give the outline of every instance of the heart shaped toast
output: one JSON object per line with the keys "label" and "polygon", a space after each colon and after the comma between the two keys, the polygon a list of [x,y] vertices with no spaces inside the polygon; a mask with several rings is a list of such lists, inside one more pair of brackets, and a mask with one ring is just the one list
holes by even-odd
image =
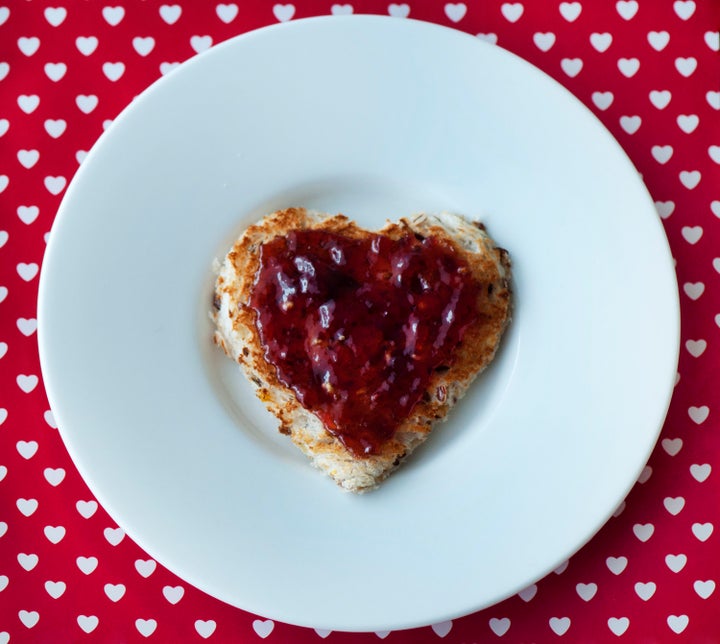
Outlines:
{"label": "heart shaped toast", "polygon": [[215,342],[240,365],[262,401],[280,421],[280,428],[318,467],[345,489],[360,493],[376,487],[429,435],[493,358],[510,318],[510,263],[507,251],[496,246],[483,227],[456,215],[418,215],[387,224],[381,231],[366,231],[345,217],[294,208],[278,211],[246,229],[218,267],[214,301]]}

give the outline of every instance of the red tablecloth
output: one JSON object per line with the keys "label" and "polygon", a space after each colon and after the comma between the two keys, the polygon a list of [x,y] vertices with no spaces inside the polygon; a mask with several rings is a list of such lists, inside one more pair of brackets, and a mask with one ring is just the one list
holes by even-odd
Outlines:
{"label": "red tablecloth", "polygon": [[[719,46],[720,4],[715,0],[525,1],[478,0],[472,3],[413,0],[406,4],[353,0],[351,4],[299,0],[293,5],[249,0],[239,4],[184,0],[100,3],[65,0],[6,0],[0,15],[0,642],[133,641],[198,641],[339,642],[544,642],[549,641],[720,642],[720,546],[720,379],[716,367],[720,362],[720,69]],[[474,615],[406,632],[356,634],[330,633],[286,625],[227,606],[197,590],[158,565],[116,526],[83,483],[60,440],[44,393],[36,345],[36,295],[46,237],[67,184],[104,127],[145,87],[182,61],[234,35],[275,22],[350,11],[411,17],[454,27],[514,51],[558,80],[592,109],[628,152],[654,197],[676,260],[682,311],[682,334],[678,384],[661,438],[641,478],[620,509],[594,539],[560,568],[514,597]]]}

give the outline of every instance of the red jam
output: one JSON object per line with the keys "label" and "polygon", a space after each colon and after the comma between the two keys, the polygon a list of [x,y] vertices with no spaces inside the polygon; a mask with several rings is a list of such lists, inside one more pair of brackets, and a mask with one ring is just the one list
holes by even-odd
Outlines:
{"label": "red jam", "polygon": [[406,418],[424,394],[434,370],[448,368],[467,327],[477,318],[477,300],[480,290],[467,265],[449,244],[432,237],[425,238],[408,234],[397,240],[376,234],[360,241],[329,232],[304,230],[277,237],[261,246],[259,267],[249,304],[256,313],[256,323],[267,361],[276,367],[279,381],[293,389],[300,403],[319,417],[329,432],[337,437],[357,458],[374,454]]}

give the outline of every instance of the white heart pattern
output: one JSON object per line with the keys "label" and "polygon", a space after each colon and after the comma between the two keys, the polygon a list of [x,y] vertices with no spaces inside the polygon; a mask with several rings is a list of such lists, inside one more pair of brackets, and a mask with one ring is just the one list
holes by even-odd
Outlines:
{"label": "white heart pattern", "polygon": [[96,95],[77,95],[76,98],[76,104],[79,110],[85,114],[89,114],[94,111],[100,101]]}
{"label": "white heart pattern", "polygon": [[671,438],[666,438],[661,441],[661,445],[665,452],[669,454],[670,456],[674,456],[678,454],[683,446],[683,442],[681,438],[669,439]]}
{"label": "white heart pattern", "polygon": [[617,618],[613,617],[608,619],[608,626],[612,633],[618,637],[624,634],[627,630],[630,624],[630,620],[626,617]]}
{"label": "white heart pattern", "polygon": [[45,478],[51,486],[57,487],[64,479],[66,475],[66,471],[62,468],[45,468],[43,473]]}
{"label": "white heart pattern", "polygon": [[533,599],[536,595],[538,589],[537,584],[532,584],[518,593],[518,595],[521,599],[527,603]]}
{"label": "white heart pattern", "polygon": [[489,626],[492,631],[496,636],[501,637],[505,635],[509,631],[511,624],[511,620],[506,617],[501,618],[491,618],[489,621]]}
{"label": "white heart pattern", "polygon": [[135,626],[139,633],[145,637],[150,637],[155,631],[157,627],[157,621],[153,619],[144,619],[140,618],[135,621]]}
{"label": "white heart pattern", "polygon": [[664,164],[668,162],[672,156],[674,150],[673,150],[672,146],[666,145],[662,146],[656,145],[651,148],[651,153],[654,159],[659,163]]}
{"label": "white heart pattern", "polygon": [[43,415],[43,418],[48,425],[53,429],[57,429],[57,425],[55,421],[54,416],[51,410],[46,410]]}
{"label": "white heart pattern", "polygon": [[99,623],[99,618],[96,616],[92,616],[78,615],[77,622],[80,628],[86,633],[90,633],[94,631],[97,627]]}
{"label": "white heart pattern", "polygon": [[647,36],[648,41],[651,46],[657,51],[662,51],[668,44],[670,40],[670,34],[666,31],[662,31],[658,32],[654,31],[650,31]]}
{"label": "white heart pattern", "polygon": [[323,639],[326,639],[332,632],[332,630],[326,629],[315,628],[314,630],[317,635]]}
{"label": "white heart pattern", "polygon": [[286,22],[290,20],[294,17],[295,11],[295,6],[291,4],[277,4],[273,6],[273,14],[279,22]]}
{"label": "white heart pattern", "polygon": [[20,95],[17,100],[18,105],[23,112],[29,114],[35,111],[39,104],[40,100],[39,96],[35,95]]}
{"label": "white heart pattern", "polygon": [[234,20],[238,14],[239,10],[238,6],[235,4],[218,4],[216,7],[216,13],[219,19],[226,24],[228,24]]}
{"label": "white heart pattern", "polygon": [[113,546],[117,546],[123,540],[125,536],[125,532],[120,528],[108,528],[110,527],[104,529],[103,533],[106,540]]}
{"label": "white heart pattern", "polygon": [[580,598],[587,602],[593,599],[596,594],[598,589],[597,584],[593,583],[578,583],[576,586],[576,591]]}
{"label": "white heart pattern", "polygon": [[679,178],[681,182],[687,189],[691,190],[697,187],[700,182],[702,176],[700,172],[696,170],[691,171],[681,171],[679,174]]}
{"label": "white heart pattern", "polygon": [[114,584],[106,583],[104,586],[104,591],[107,597],[112,601],[116,603],[124,596],[126,592],[126,588],[124,584]]}
{"label": "white heart pattern", "polygon": [[649,93],[649,97],[652,104],[658,109],[663,109],[667,107],[670,102],[672,95],[670,91],[666,90],[654,90]]}
{"label": "white heart pattern", "polygon": [[639,59],[635,58],[620,58],[618,61],[618,68],[623,75],[629,78],[634,76],[638,71],[640,67],[640,63]]}
{"label": "white heart pattern", "polygon": [[60,81],[65,75],[67,71],[67,65],[63,63],[47,63],[44,68],[45,73],[51,81],[56,82]]}
{"label": "white heart pattern", "polygon": [[632,116],[622,116],[620,119],[620,124],[623,130],[627,133],[631,135],[636,133],[639,129],[642,123],[641,117],[637,115]]}
{"label": "white heart pattern", "polygon": [[141,576],[146,578],[153,574],[155,570],[157,565],[156,561],[152,559],[144,560],[139,559],[135,561],[135,567],[137,571]]}
{"label": "white heart pattern", "polygon": [[461,21],[465,16],[467,12],[467,5],[463,3],[447,3],[444,8],[445,14],[451,22],[457,23]]}
{"label": "white heart pattern", "polygon": [[162,75],[165,75],[179,66],[179,63],[175,62],[171,63],[167,62],[163,62],[160,66],[160,71]]}
{"label": "white heart pattern", "polygon": [[23,54],[29,57],[35,54],[38,50],[41,44],[39,38],[35,37],[20,37],[17,42],[18,47]]}
{"label": "white heart pattern", "polygon": [[449,634],[453,627],[453,623],[450,619],[446,621],[431,625],[431,628],[436,635],[441,638],[445,637]]}
{"label": "white heart pattern", "polygon": [[681,234],[686,241],[691,244],[696,244],[701,238],[703,234],[703,228],[700,226],[684,226],[681,230]]}
{"label": "white heart pattern", "polygon": [[[29,225],[35,221],[39,215],[40,211],[37,206],[24,206],[20,205],[17,210],[17,214],[19,218],[24,224]],[[21,164],[27,167],[32,167],[36,162],[39,157],[39,153],[36,151],[19,151],[18,156],[20,161],[20,152],[27,152],[32,155],[32,159],[29,166],[28,166],[21,160]]]}
{"label": "white heart pattern", "polygon": [[533,41],[540,51],[546,52],[550,50],[556,41],[556,37],[554,33],[548,32],[546,33],[538,32],[533,35]]}
{"label": "white heart pattern", "polygon": [[86,575],[91,574],[97,568],[98,564],[98,559],[92,556],[90,557],[79,556],[76,560],[76,564],[81,571]]}
{"label": "white heart pattern", "polygon": [[155,46],[155,39],[152,37],[138,37],[133,38],[132,42],[134,50],[141,56],[145,57],[151,53]]}
{"label": "white heart pattern", "polygon": [[498,38],[497,34],[493,33],[479,33],[475,35],[479,39],[494,45],[498,43]]}
{"label": "white heart pattern", "polygon": [[583,61],[578,58],[563,58],[561,61],[561,68],[565,74],[572,78],[576,77],[581,71],[583,67]]}
{"label": "white heart pattern", "polygon": [[637,582],[634,587],[636,593],[643,601],[647,601],[655,594],[657,587],[654,582]]}
{"label": "white heart pattern", "polygon": [[64,594],[67,587],[65,583],[61,581],[57,582],[51,581],[46,581],[44,586],[46,591],[53,599],[57,599]]}
{"label": "white heart pattern", "polygon": [[619,15],[624,19],[629,21],[636,15],[639,8],[639,3],[635,0],[619,0],[616,4],[616,8]]}
{"label": "white heart pattern", "polygon": [[659,215],[662,219],[666,219],[671,216],[674,211],[675,207],[675,203],[671,201],[656,201],[655,204],[656,209]]}
{"label": "white heart pattern", "polygon": [[45,131],[53,138],[58,138],[63,135],[65,131],[67,126],[67,121],[60,119],[47,119],[44,123]]}
{"label": "white heart pattern", "polygon": [[683,20],[688,20],[694,13],[696,9],[696,3],[692,0],[675,0],[673,7],[676,14]]}
{"label": "white heart pattern", "polygon": [[619,557],[608,557],[606,560],[606,564],[608,568],[612,573],[616,575],[620,575],[626,568],[628,564],[628,559],[623,556]]}
{"label": "white heart pattern", "polygon": [[693,523],[691,530],[693,534],[698,540],[703,542],[708,540],[712,534],[714,527],[712,523]]}
{"label": "white heart pattern", "polygon": [[633,527],[633,532],[638,539],[643,542],[647,541],[651,538],[654,533],[655,528],[653,524],[647,523],[649,524],[635,524]]}
{"label": "white heart pattern", "polygon": [[332,15],[352,15],[354,11],[353,5],[347,4],[333,4],[331,7],[331,11]]}
{"label": "white heart pattern", "polygon": [[520,3],[503,3],[501,6],[501,12],[504,18],[510,22],[513,23],[517,22],[521,17],[524,11],[524,6]]}
{"label": "white heart pattern", "polygon": [[689,623],[689,619],[687,615],[682,615],[678,616],[674,615],[667,616],[667,623],[671,630],[677,634],[682,633],[687,627]]}
{"label": "white heart pattern", "polygon": [[268,619],[267,620],[255,619],[252,624],[253,629],[258,636],[263,639],[267,638],[271,634],[273,630],[275,625],[273,621]]}
{"label": "white heart pattern", "polygon": [[[40,155],[38,150],[19,150],[17,154],[18,161],[24,168],[29,169],[33,167],[38,162]],[[20,208],[23,208],[23,214],[28,214],[24,207],[20,207],[18,210],[18,214],[20,217]],[[25,221],[25,223],[32,223],[32,221]],[[22,215],[20,219],[24,221]]]}
{"label": "white heart pattern", "polygon": [[163,21],[170,25],[174,24],[178,21],[181,16],[182,12],[182,7],[179,5],[162,5],[159,9],[160,15]]}
{"label": "white heart pattern", "polygon": [[202,638],[206,639],[210,637],[215,631],[217,625],[215,621],[211,620],[199,620],[199,619],[194,622],[194,626],[196,631]]}
{"label": "white heart pattern", "polygon": [[89,56],[97,49],[99,42],[97,38],[93,36],[86,37],[80,36],[76,38],[75,44],[79,52],[85,56]]}
{"label": "white heart pattern", "polygon": [[663,500],[663,504],[665,508],[671,515],[676,516],[681,512],[685,505],[685,499],[682,497],[667,497]]}
{"label": "white heart pattern", "polygon": [[18,386],[24,393],[28,394],[35,390],[39,382],[38,376],[34,375],[29,375],[21,374],[17,376],[16,381]]}
{"label": "white heart pattern", "polygon": [[565,20],[569,22],[574,22],[579,16],[582,10],[582,6],[580,2],[560,2],[559,9],[560,13]]}
{"label": "white heart pattern", "polygon": [[181,600],[184,595],[185,589],[181,586],[164,586],[162,590],[163,595],[168,602],[172,604],[177,604]]}
{"label": "white heart pattern", "polygon": [[124,63],[120,62],[107,62],[102,65],[103,72],[110,81],[115,82],[119,80],[123,75],[125,71],[125,67]]}
{"label": "white heart pattern", "polygon": [[64,21],[67,16],[67,10],[62,7],[47,7],[44,11],[44,16],[47,21],[50,25],[54,27],[58,27]]}
{"label": "white heart pattern", "polygon": [[570,617],[564,617],[560,618],[556,617],[552,617],[549,621],[550,628],[556,635],[561,636],[565,634],[569,630],[571,623]]}
{"label": "white heart pattern", "polygon": [[46,537],[51,543],[56,544],[60,542],[64,538],[66,534],[66,529],[62,526],[46,526],[43,531]]}
{"label": "white heart pattern", "polygon": [[679,57],[675,59],[675,66],[677,70],[682,76],[687,77],[691,76],[697,68],[697,60],[693,57]]}
{"label": "white heart pattern", "polygon": [[18,452],[21,456],[27,460],[33,457],[36,453],[40,445],[35,441],[27,441],[21,440],[16,443],[16,448]]}
{"label": "white heart pattern", "polygon": [[27,571],[33,570],[39,562],[39,557],[35,554],[31,554],[19,553],[17,557],[18,562],[23,569]]}
{"label": "white heart pattern", "polygon": [[592,33],[590,36],[590,40],[591,44],[596,51],[603,53],[608,50],[612,43],[613,39],[612,34],[605,32],[601,33]]}
{"label": "white heart pattern", "polygon": [[707,45],[711,50],[716,52],[720,51],[720,31],[707,31],[704,35],[704,40]]}
{"label": "white heart pattern", "polygon": [[694,582],[693,587],[696,593],[703,599],[708,599],[714,592],[716,588],[716,584],[714,580],[710,580],[704,581],[698,580]]}
{"label": "white heart pattern", "polygon": [[688,282],[683,284],[683,291],[690,299],[694,300],[698,300],[703,294],[705,289],[705,285],[701,282],[697,282],[693,283]]}
{"label": "white heart pattern", "polygon": [[688,115],[682,114],[677,117],[677,121],[678,125],[682,131],[688,134],[692,133],[699,125],[699,119],[698,115]]}
{"label": "white heart pattern", "polygon": [[[391,17],[402,18],[407,18],[410,13],[410,6],[404,3],[400,4],[392,3],[388,7],[388,13]],[[280,18],[277,19],[280,20]]]}
{"label": "white heart pattern", "polygon": [[18,274],[24,281],[29,282],[38,274],[39,270],[39,266],[35,263],[29,263],[21,262],[17,264],[16,269]]}
{"label": "white heart pattern", "polygon": [[48,176],[44,178],[44,185],[47,190],[53,195],[59,195],[63,191],[66,186],[67,182],[64,176]]}
{"label": "white heart pattern", "polygon": [[705,481],[710,476],[712,469],[711,464],[694,464],[690,466],[690,470],[691,474],[695,480],[701,483]]}
{"label": "white heart pattern", "polygon": [[112,26],[117,26],[122,20],[124,18],[125,12],[124,8],[121,6],[110,7],[112,6],[107,6],[102,9],[102,15],[108,24]]}
{"label": "white heart pattern", "polygon": [[33,611],[19,610],[18,616],[23,625],[29,629],[34,627],[39,622],[40,616],[37,611]]}
{"label": "white heart pattern", "polygon": [[683,554],[676,555],[668,554],[665,559],[666,564],[671,571],[675,573],[680,572],[684,568],[687,563],[687,556]]}
{"label": "white heart pattern", "polygon": [[[696,340],[688,339],[685,344],[687,351],[695,358],[699,357],[703,354],[707,347],[707,342],[703,339]],[[718,267],[720,268],[720,262]]]}

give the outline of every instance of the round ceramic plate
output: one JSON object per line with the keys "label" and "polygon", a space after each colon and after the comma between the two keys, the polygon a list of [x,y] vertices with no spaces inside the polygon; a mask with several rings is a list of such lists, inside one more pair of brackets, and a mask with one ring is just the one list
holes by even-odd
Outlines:
{"label": "round ceramic plate", "polygon": [[[678,345],[678,301],[673,266],[661,225],[638,174],[612,137],[579,102],[542,73],[502,49],[448,29],[412,21],[358,16],[292,22],[240,36],[186,63],[136,99],[95,145],[69,188],[52,231],[40,281],[39,339],[45,385],[65,443],[90,488],[113,517],[149,554],[190,583],[233,605],[280,621],[335,630],[388,630],[438,622],[486,607],[532,583],[570,556],[600,528],[635,482],[657,438],[672,390]],[[345,493],[306,463],[258,402],[234,365],[211,344],[212,259],[222,257],[244,227],[270,210],[291,205],[343,212],[369,228],[414,212],[450,210],[481,220],[514,260],[515,317],[496,360],[428,442],[376,492],[360,496]]]}

